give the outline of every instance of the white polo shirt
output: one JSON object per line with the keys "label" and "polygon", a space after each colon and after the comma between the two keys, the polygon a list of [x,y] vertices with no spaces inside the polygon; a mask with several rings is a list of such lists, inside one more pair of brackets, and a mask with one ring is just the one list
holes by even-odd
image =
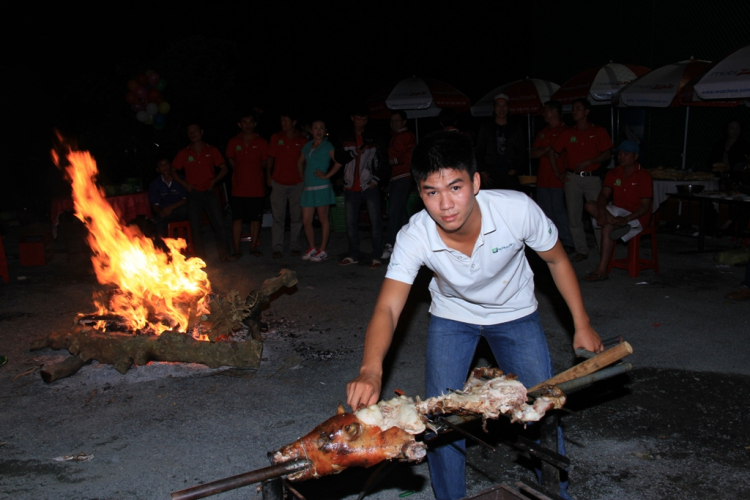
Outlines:
{"label": "white polo shirt", "polygon": [[482,190],[475,197],[482,216],[480,234],[470,257],[446,246],[438,233],[436,224],[425,209],[414,215],[398,234],[386,277],[412,285],[421,266],[425,265],[435,273],[429,287],[432,297],[430,313],[442,318],[473,324],[486,325],[503,323],[523,317],[535,311],[537,307],[534,291],[533,273],[524,253],[525,245],[539,252],[551,250],[558,238],[557,229],[531,198],[521,192],[501,190]]}

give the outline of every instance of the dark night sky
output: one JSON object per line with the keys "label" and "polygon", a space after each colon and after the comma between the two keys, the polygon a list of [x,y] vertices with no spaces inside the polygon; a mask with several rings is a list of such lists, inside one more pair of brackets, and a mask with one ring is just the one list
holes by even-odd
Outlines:
{"label": "dark night sky", "polygon": [[[124,142],[160,142],[163,149],[172,149],[185,142],[182,124],[198,106],[204,108],[202,120],[213,125],[206,138],[220,146],[236,130],[232,119],[223,119],[252,102],[266,111],[259,132],[268,135],[276,129],[276,112],[290,108],[325,117],[334,130],[347,122],[348,111],[384,85],[415,75],[435,78],[451,84],[475,101],[497,85],[530,76],[562,82],[580,70],[612,60],[652,66],[690,57],[720,57],[727,49],[749,43],[742,16],[730,9],[709,14],[701,3],[688,0],[667,8],[656,0],[634,0],[625,5],[598,2],[535,0],[520,2],[454,2],[444,6],[424,2],[255,2],[211,3],[194,1],[181,2],[100,4],[90,10],[63,4],[43,9],[31,4],[9,6],[6,18],[13,27],[13,36],[6,35],[6,81],[13,89],[6,91],[6,117],[10,117],[13,169],[1,197],[7,202],[12,184],[42,177],[48,185],[60,176],[49,166],[48,155],[53,127],[80,139],[96,137],[100,167],[117,161],[104,155],[121,155]],[[182,64],[181,74],[192,74],[195,81],[169,81],[163,96],[174,105],[163,135],[137,122],[124,100],[127,80],[151,67],[164,76]],[[697,47],[693,37],[686,29],[661,30],[667,22],[692,23],[694,33],[711,33],[710,42]],[[201,35],[206,53],[197,57],[206,64],[195,64],[186,39]],[[211,73],[218,67],[227,67],[229,76]],[[706,27],[698,32],[694,23],[702,23]]]}

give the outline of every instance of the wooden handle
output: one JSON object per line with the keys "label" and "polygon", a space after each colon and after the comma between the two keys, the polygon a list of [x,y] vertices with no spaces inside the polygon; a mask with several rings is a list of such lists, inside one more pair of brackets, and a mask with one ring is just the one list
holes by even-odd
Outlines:
{"label": "wooden handle", "polygon": [[554,385],[581,377],[597,371],[633,353],[632,348],[628,342],[623,342],[565,371],[560,373],[545,381],[529,389],[528,392],[532,392],[545,385]]}

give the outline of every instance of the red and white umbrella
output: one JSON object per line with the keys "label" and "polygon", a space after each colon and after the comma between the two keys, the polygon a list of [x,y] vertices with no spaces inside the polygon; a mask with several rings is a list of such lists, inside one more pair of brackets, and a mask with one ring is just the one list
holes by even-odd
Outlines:
{"label": "red and white umbrella", "polygon": [[495,88],[475,103],[471,108],[471,114],[476,117],[491,116],[493,112],[494,97],[499,94],[506,94],[509,98],[510,114],[536,114],[540,112],[545,102],[550,100],[551,96],[560,86],[555,83],[546,80],[527,78],[527,79],[515,81]]}
{"label": "red and white umbrella", "polygon": [[[679,96],[683,88],[693,79],[702,73],[710,66],[711,62],[692,58],[690,59],[658,68],[644,75],[622,88],[612,100],[621,106],[642,107],[675,107],[681,105]],[[689,116],[689,108],[686,108],[686,114],[682,161],[682,168],[685,168],[686,162]]]}
{"label": "red and white umbrella", "polygon": [[442,108],[454,108],[460,112],[469,110],[470,102],[468,97],[450,85],[436,79],[412,77],[401,81],[393,85],[382,88],[368,99],[367,104],[372,118],[388,118],[391,110],[406,110],[408,118],[436,117]]}
{"label": "red and white umbrella", "polygon": [[649,68],[637,65],[613,63],[611,62],[602,66],[586,70],[576,75],[567,81],[552,95],[552,99],[558,100],[565,105],[571,104],[575,99],[586,98],[594,105],[601,105],[610,104],[612,96],[625,86],[637,78],[649,72]]}
{"label": "red and white umbrella", "polygon": [[620,105],[636,107],[673,107],[681,105],[678,96],[683,88],[694,78],[705,71],[709,67],[710,61],[691,59],[657,68],[638,78],[621,89],[616,95],[613,100]]}
{"label": "red and white umbrella", "polygon": [[693,86],[698,97],[702,99],[743,99],[750,98],[750,44],[737,50],[718,62],[703,75]]}

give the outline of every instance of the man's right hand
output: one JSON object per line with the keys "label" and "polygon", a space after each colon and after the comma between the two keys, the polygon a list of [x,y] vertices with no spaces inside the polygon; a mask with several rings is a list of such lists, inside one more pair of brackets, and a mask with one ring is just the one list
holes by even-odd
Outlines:
{"label": "man's right hand", "polygon": [[361,408],[377,403],[379,398],[382,380],[380,376],[367,373],[362,373],[347,384],[347,403],[354,412]]}

